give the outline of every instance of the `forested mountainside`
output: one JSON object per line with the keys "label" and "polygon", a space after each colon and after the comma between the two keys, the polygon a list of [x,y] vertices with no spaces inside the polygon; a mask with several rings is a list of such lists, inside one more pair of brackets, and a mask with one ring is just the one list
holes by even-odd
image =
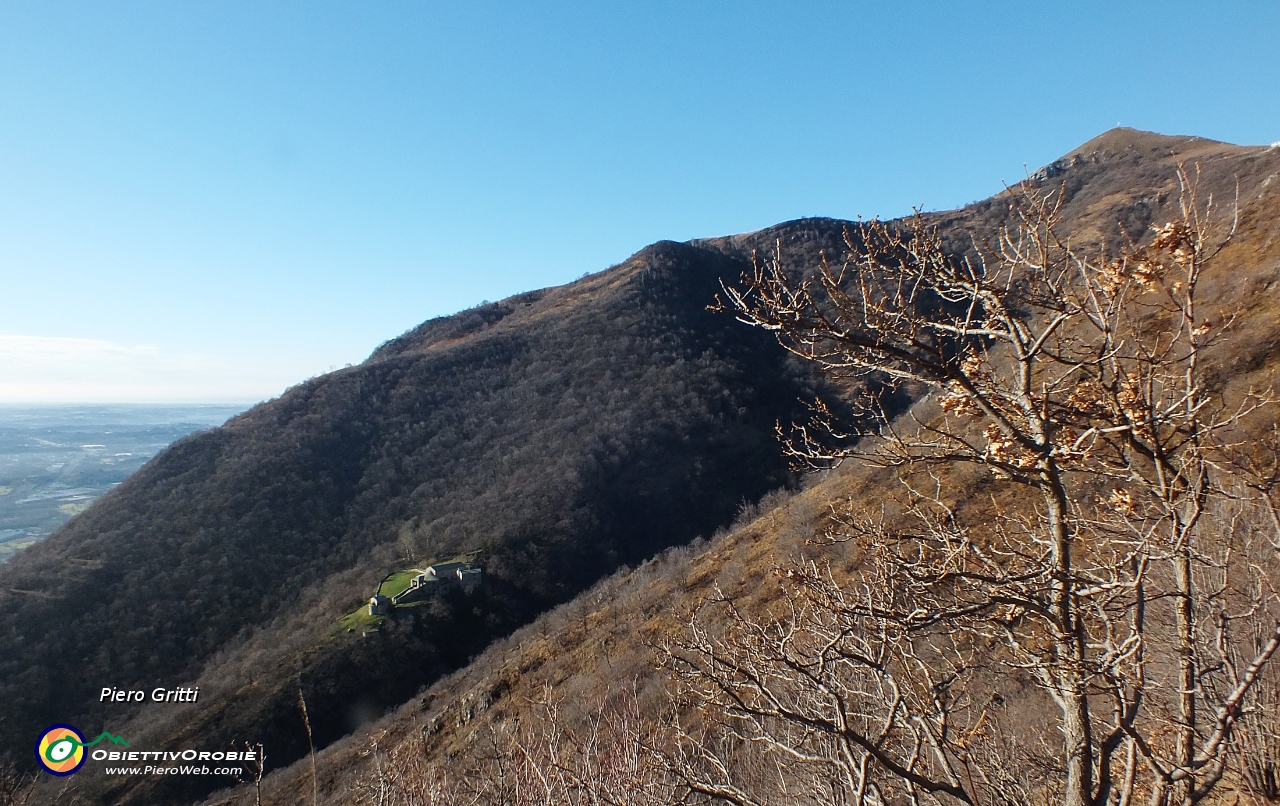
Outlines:
{"label": "forested mountainside", "polygon": [[[789,269],[803,273],[826,253],[839,260],[846,222],[806,219],[748,235],[651,246],[621,265],[568,286],[519,296],[429,323],[383,346],[365,364],[314,379],[216,429],[181,441],[50,539],[0,569],[0,617],[10,650],[0,661],[7,737],[35,736],[47,723],[70,721],[94,733],[105,728],[149,747],[263,741],[273,770],[305,757],[308,743],[298,707],[301,689],[314,732],[322,798],[350,803],[379,755],[368,750],[430,733],[427,754],[465,754],[483,727],[525,715],[541,681],[582,698],[599,697],[625,683],[656,695],[663,685],[646,662],[647,642],[679,628],[678,613],[696,607],[712,583],[745,586],[769,600],[770,571],[794,555],[834,500],[874,490],[875,479],[843,473],[798,498],[809,509],[773,512],[790,524],[773,543],[756,527],[591,587],[600,578],[725,526],[744,503],[792,482],[774,437],[774,423],[803,419],[799,398],[840,395],[788,358],[771,336],[705,310],[720,286],[749,268],[752,251],[778,248]],[[1231,197],[1238,177],[1243,212],[1231,276],[1210,278],[1219,301],[1249,307],[1239,326],[1249,348],[1216,358],[1224,373],[1261,372],[1270,364],[1280,329],[1274,306],[1260,304],[1279,270],[1275,210],[1280,151],[1118,130],[1091,141],[1029,181],[1066,187],[1064,215],[1071,230],[1116,239],[1139,236],[1177,201],[1173,175],[1179,161],[1201,165],[1205,189]],[[364,638],[335,629],[335,620],[360,606],[389,568],[481,550],[487,583],[472,595],[439,599],[427,617]],[[226,782],[187,780],[105,781],[84,771],[67,783],[43,781],[37,797],[63,802],[166,803],[189,801]],[[1007,218],[1007,204],[998,197],[929,218],[958,250],[992,234]],[[99,686],[150,687],[200,684],[199,704],[135,709],[96,705]],[[281,803],[296,803],[302,763],[268,776],[266,790]],[[589,593],[481,655],[492,642],[585,590]],[[360,725],[367,717],[408,702],[376,725]],[[14,740],[10,755],[30,753],[28,743]],[[420,689],[465,666],[418,699]]]}
{"label": "forested mountainside", "polygon": [[[7,650],[0,658],[6,753],[22,759],[43,726],[61,721],[122,735],[135,745],[220,747],[235,741],[264,742],[272,765],[285,765],[305,753],[309,739],[297,729],[299,688],[307,700],[315,743],[324,746],[462,664],[491,642],[620,567],[717,530],[746,503],[791,480],[774,440],[775,423],[799,416],[799,402],[814,386],[767,334],[748,331],[705,310],[723,276],[737,276],[747,265],[741,257],[694,245],[659,242],[620,265],[567,286],[526,294],[427,323],[378,349],[364,364],[311,380],[215,429],[181,440],[55,535],[0,568],[0,611]],[[367,638],[337,630],[337,619],[362,607],[389,569],[480,551],[486,583],[470,596],[442,597],[415,624],[397,623]],[[70,780],[89,802],[172,803],[228,783],[199,778],[101,782],[86,770]],[[200,700],[193,706],[98,704],[101,686],[150,690],[156,686],[199,685]],[[842,222],[805,220],[771,230],[808,262],[841,239]],[[127,782],[156,788],[119,792]]]}
{"label": "forested mountainside", "polygon": [[[801,558],[830,562],[836,575],[857,573],[857,545],[811,543],[847,507],[872,507],[894,495],[898,486],[889,472],[847,464],[800,492],[771,495],[710,541],[674,548],[632,570],[622,570],[492,646],[463,669],[441,680],[393,713],[318,752],[313,764],[306,759],[266,777],[260,791],[264,803],[287,804],[310,800],[314,785],[323,804],[409,803],[440,786],[450,789],[490,758],[510,758],[509,785],[518,786],[523,748],[512,741],[541,736],[553,709],[559,729],[593,739],[603,764],[626,764],[625,738],[607,735],[609,729],[645,730],[668,717],[669,670],[656,665],[664,643],[688,628],[688,619],[716,595],[729,596],[741,613],[758,617],[780,602],[779,575]],[[1179,162],[1201,170],[1203,187],[1230,205],[1239,194],[1238,235],[1204,283],[1206,307],[1238,312],[1231,335],[1211,352],[1212,373],[1224,388],[1238,390],[1272,384],[1280,361],[1280,308],[1272,293],[1280,282],[1280,148],[1239,148],[1195,138],[1176,138],[1118,129],[1096,139],[1031,178],[1034,185],[1065,184],[1069,196],[1064,211],[1072,230],[1082,235],[1141,238],[1144,230],[1171,217],[1177,198],[1175,171]],[[981,238],[1002,215],[999,199],[928,217],[961,243],[971,234]],[[742,236],[696,243],[740,255],[759,242]],[[236,804],[258,794],[250,787],[218,794],[209,804]],[[988,487],[963,485],[974,498],[956,503],[982,510]],[[636,721],[626,724],[596,721],[611,712]]]}

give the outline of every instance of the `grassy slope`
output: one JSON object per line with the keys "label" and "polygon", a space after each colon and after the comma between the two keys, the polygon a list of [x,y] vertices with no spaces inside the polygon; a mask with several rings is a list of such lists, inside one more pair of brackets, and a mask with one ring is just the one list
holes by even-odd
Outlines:
{"label": "grassy slope", "polygon": [[[491,647],[466,668],[444,679],[393,713],[319,753],[317,764],[322,802],[337,804],[352,800],[352,787],[371,776],[375,741],[383,756],[416,743],[437,757],[464,754],[505,723],[519,719],[547,685],[574,719],[583,717],[621,687],[636,687],[655,713],[662,700],[662,681],[655,669],[651,647],[680,626],[716,586],[740,598],[739,607],[762,613],[778,595],[774,571],[818,550],[804,542],[824,526],[834,503],[886,500],[896,494],[896,484],[880,472],[848,466],[826,476],[795,498],[768,501],[763,514],[705,545],[675,549],[634,570],[617,574]],[[1169,218],[1169,204],[1176,199],[1173,169],[1178,161],[1201,164],[1205,188],[1230,199],[1240,179],[1240,234],[1203,284],[1205,307],[1242,311],[1227,341],[1209,356],[1227,392],[1271,383],[1280,367],[1280,307],[1274,292],[1280,285],[1280,149],[1240,148],[1193,138],[1171,138],[1119,129],[1102,135],[1064,158],[1069,171],[1051,181],[1066,182],[1073,195],[1066,214],[1078,231],[1117,237],[1117,220],[1134,234]],[[300,762],[266,779],[267,801],[282,805],[310,797],[310,765]],[[955,230],[981,230],[999,217],[998,205],[987,203],[933,217],[941,226]],[[824,558],[848,573],[855,566],[846,550],[827,548]],[[729,251],[749,249],[751,240],[743,236],[704,242]],[[212,803],[233,803],[243,792],[216,797]],[[976,480],[960,479],[962,489]],[[976,495],[970,505],[982,507]]]}

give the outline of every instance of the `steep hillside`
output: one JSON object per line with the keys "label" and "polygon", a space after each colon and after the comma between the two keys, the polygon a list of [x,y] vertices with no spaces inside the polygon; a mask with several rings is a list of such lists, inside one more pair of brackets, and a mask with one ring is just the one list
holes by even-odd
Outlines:
{"label": "steep hillside", "polygon": [[[309,381],[213,430],[180,441],[58,533],[0,568],[0,621],[8,650],[0,658],[6,752],[21,759],[45,724],[63,722],[124,735],[136,746],[221,747],[236,741],[264,742],[274,766],[299,758],[309,746],[298,719],[299,690],[307,700],[315,742],[322,747],[478,654],[489,643],[621,566],[714,531],[749,501],[787,483],[790,475],[772,440],[775,421],[791,419],[812,385],[766,334],[749,332],[705,310],[721,276],[737,276],[742,260],[694,246],[659,242],[612,269],[561,288],[527,294],[429,323],[383,346],[364,364]],[[486,583],[470,596],[441,597],[415,624],[399,623],[368,637],[336,630],[336,619],[362,606],[387,570],[472,551],[482,552]],[[141,782],[152,790],[121,791],[139,780],[97,781],[87,771],[70,780],[89,802],[172,802],[227,783],[196,778]],[[129,689],[199,685],[197,705],[99,703],[99,689],[106,685]],[[771,235],[791,240],[813,261],[815,244],[837,242],[842,223],[815,221],[784,226]]]}
{"label": "steep hillside", "polygon": [[[566,722],[580,729],[609,701],[634,694],[650,718],[662,715],[666,681],[657,665],[655,647],[684,626],[690,616],[719,586],[749,612],[761,612],[779,596],[776,573],[802,555],[845,564],[844,551],[808,547],[805,542],[822,529],[830,512],[827,505],[845,496],[874,494],[880,486],[838,470],[802,493],[769,495],[764,501],[764,511],[747,510],[731,531],[718,533],[713,539],[671,549],[632,570],[622,570],[493,645],[463,669],[441,680],[383,719],[362,728],[316,755],[317,783],[321,804],[363,804],[376,801],[380,763],[386,767],[414,758],[462,761],[501,742],[511,727],[539,722],[537,705],[549,689]],[[283,806],[311,800],[311,763],[304,759],[262,781],[262,802]],[[232,806],[254,796],[252,785],[216,794],[207,801],[208,806]]]}
{"label": "steep hillside", "polygon": [[[500,746],[517,726],[533,724],[541,717],[537,704],[549,690],[565,723],[582,727],[608,702],[635,697],[643,714],[656,719],[661,713],[667,683],[655,665],[655,647],[678,630],[718,586],[744,611],[761,615],[780,594],[776,572],[803,556],[830,560],[839,574],[855,568],[856,547],[807,544],[845,502],[874,504],[893,495],[897,487],[882,471],[849,465],[826,475],[799,494],[768,497],[758,517],[743,518],[735,529],[707,543],[673,549],[634,570],[620,572],[491,647],[465,669],[447,677],[388,716],[317,754],[315,783],[322,803],[375,803],[387,795],[392,772],[429,759],[447,766]],[[1123,237],[1125,229],[1137,238],[1150,224],[1165,221],[1176,198],[1175,164],[1198,160],[1206,188],[1233,201],[1239,180],[1240,233],[1203,284],[1208,308],[1240,311],[1230,337],[1210,356],[1218,378],[1227,390],[1272,384],[1280,361],[1280,310],[1273,293],[1280,281],[1280,149],[1241,148],[1193,138],[1171,138],[1120,129],[1103,135],[1032,177],[1035,183],[1065,182],[1071,197],[1065,209],[1071,227],[1081,234]],[[995,200],[931,217],[960,243],[969,237],[983,237],[1000,220],[1001,204]],[[265,779],[264,802],[287,804],[311,798],[311,763],[300,762]],[[744,255],[761,242],[756,235],[696,242],[732,255]],[[237,803],[252,793],[242,789],[211,798],[210,803]]]}
{"label": "steep hillside", "polygon": [[[224,747],[233,742],[264,742],[272,769],[265,790],[277,803],[295,803],[312,782],[298,695],[305,698],[318,753],[319,789],[330,802],[351,802],[386,751],[464,755],[489,731],[526,718],[543,682],[582,714],[625,684],[653,704],[663,691],[645,644],[673,631],[718,582],[756,609],[777,595],[770,572],[794,558],[839,498],[876,497],[882,480],[852,468],[834,474],[751,527],[590,586],[604,576],[724,526],[746,502],[790,481],[773,435],[774,423],[802,417],[797,399],[823,390],[765,334],[704,310],[722,279],[740,276],[754,251],[775,249],[796,272],[815,265],[821,249],[838,256],[846,222],[807,219],[747,235],[649,247],[619,266],[565,287],[524,295],[427,324],[385,345],[360,366],[315,379],[217,429],[182,441],[39,547],[0,569],[0,620],[12,650],[0,659],[0,696],[6,697],[5,730],[17,757],[46,723],[70,721],[94,733],[107,727],[142,747]],[[1202,167],[1204,189],[1242,200],[1241,236],[1206,288],[1222,307],[1242,308],[1238,346],[1215,357],[1224,377],[1265,376],[1275,362],[1280,320],[1267,294],[1280,277],[1280,151],[1119,130],[1107,133],[1037,173],[1030,182],[1065,187],[1068,229],[1117,242],[1163,220],[1176,197],[1175,165],[1192,159]],[[487,582],[477,593],[438,600],[428,616],[363,638],[335,630],[335,619],[359,606],[389,569],[470,551],[482,551]],[[44,780],[37,794],[57,802],[170,803],[198,798],[228,781],[103,779],[84,771],[61,786]],[[995,233],[1008,208],[999,197],[931,217],[957,249]],[[97,705],[98,688],[200,684],[198,705]],[[555,605],[562,606],[532,626],[512,632]],[[402,704],[374,726],[362,723]]]}

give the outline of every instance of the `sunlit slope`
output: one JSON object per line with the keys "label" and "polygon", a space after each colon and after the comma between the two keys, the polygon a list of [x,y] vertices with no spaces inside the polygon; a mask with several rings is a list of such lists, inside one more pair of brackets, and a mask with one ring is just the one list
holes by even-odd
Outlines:
{"label": "sunlit slope", "polygon": [[[232,741],[265,741],[272,767],[303,758],[308,744],[297,704],[300,688],[309,706],[324,798],[343,803],[368,763],[372,729],[359,723],[408,701],[382,724],[381,747],[428,730],[433,753],[465,752],[490,718],[519,719],[543,683],[586,708],[599,693],[627,683],[659,696],[646,644],[669,632],[718,583],[759,607],[773,597],[772,572],[795,556],[836,499],[882,496],[891,485],[851,469],[805,492],[794,504],[702,551],[677,555],[614,580],[485,653],[488,644],[617,568],[724,525],[743,504],[787,480],[772,426],[803,416],[796,401],[815,387],[766,335],[706,311],[721,278],[736,279],[755,252],[777,249],[798,272],[839,248],[844,222],[809,219],[742,236],[649,247],[618,267],[561,288],[525,295],[426,324],[383,347],[365,364],[309,382],[215,431],[181,442],[41,546],[0,570],[0,619],[11,649],[0,660],[7,738],[16,757],[31,751],[22,737],[58,720],[111,729],[140,746],[221,746]],[[1240,236],[1205,287],[1215,305],[1241,311],[1231,338],[1213,357],[1225,383],[1268,378],[1280,330],[1270,292],[1279,275],[1280,151],[1120,130],[1107,133],[1050,167],[1036,183],[1068,190],[1063,214],[1080,236],[1138,237],[1176,201],[1175,165],[1194,160],[1218,200],[1241,199]],[[442,601],[427,618],[362,639],[335,628],[391,568],[472,551],[483,551],[487,584],[470,598]],[[71,780],[84,802],[169,803],[194,800],[221,781],[99,781],[85,771]],[[96,705],[97,688],[193,684],[203,689],[196,706],[147,707],[138,713]],[[958,247],[993,234],[1007,213],[997,198],[930,217]],[[280,803],[295,803],[301,764],[268,780]],[[413,699],[420,687],[463,665],[425,699]],[[42,785],[39,796],[56,800],[56,788]]]}
{"label": "sunlit slope", "polygon": [[[357,803],[360,785],[376,786],[375,763],[387,764],[398,753],[422,753],[439,760],[465,756],[511,726],[537,718],[533,704],[551,691],[567,721],[583,726],[605,700],[634,691],[652,716],[660,715],[665,683],[655,666],[655,648],[718,588],[749,614],[759,615],[776,602],[780,590],[776,574],[801,557],[832,562],[838,574],[856,569],[856,545],[818,547],[808,542],[828,525],[832,510],[848,502],[873,508],[901,491],[886,473],[849,465],[819,480],[801,494],[769,498],[760,514],[707,544],[673,550],[656,561],[612,577],[493,646],[469,664],[382,720],[323,750],[315,760],[322,803]],[[1240,214],[1235,239],[1202,282],[1202,304],[1210,310],[1236,314],[1226,338],[1209,355],[1215,379],[1228,398],[1248,388],[1274,385],[1280,362],[1280,158],[1280,149],[1236,147],[1195,138],[1175,138],[1117,129],[1090,142],[1032,181],[1041,186],[1066,185],[1065,218],[1078,237],[1141,238],[1149,226],[1167,221],[1177,200],[1176,165],[1201,170],[1202,191],[1213,193],[1229,224],[1237,197]],[[960,210],[930,216],[958,244],[990,235],[1006,210],[998,198]],[[266,780],[267,800],[284,805],[311,797],[311,764],[300,762]],[[951,479],[962,496],[957,505],[979,513],[989,502],[977,477]],[[767,233],[698,242],[737,256],[758,247]],[[929,417],[929,401],[921,402],[918,414]]]}

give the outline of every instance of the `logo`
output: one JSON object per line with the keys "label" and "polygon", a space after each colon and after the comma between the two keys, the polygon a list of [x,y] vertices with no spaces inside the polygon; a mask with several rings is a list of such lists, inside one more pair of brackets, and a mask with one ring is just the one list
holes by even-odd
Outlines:
{"label": "logo", "polygon": [[83,735],[73,725],[59,724],[48,727],[36,742],[35,751],[38,762],[49,773],[56,776],[67,776],[77,772],[86,760],[86,749],[106,739],[117,745],[130,746],[124,740],[105,731],[94,740],[86,743]]}

